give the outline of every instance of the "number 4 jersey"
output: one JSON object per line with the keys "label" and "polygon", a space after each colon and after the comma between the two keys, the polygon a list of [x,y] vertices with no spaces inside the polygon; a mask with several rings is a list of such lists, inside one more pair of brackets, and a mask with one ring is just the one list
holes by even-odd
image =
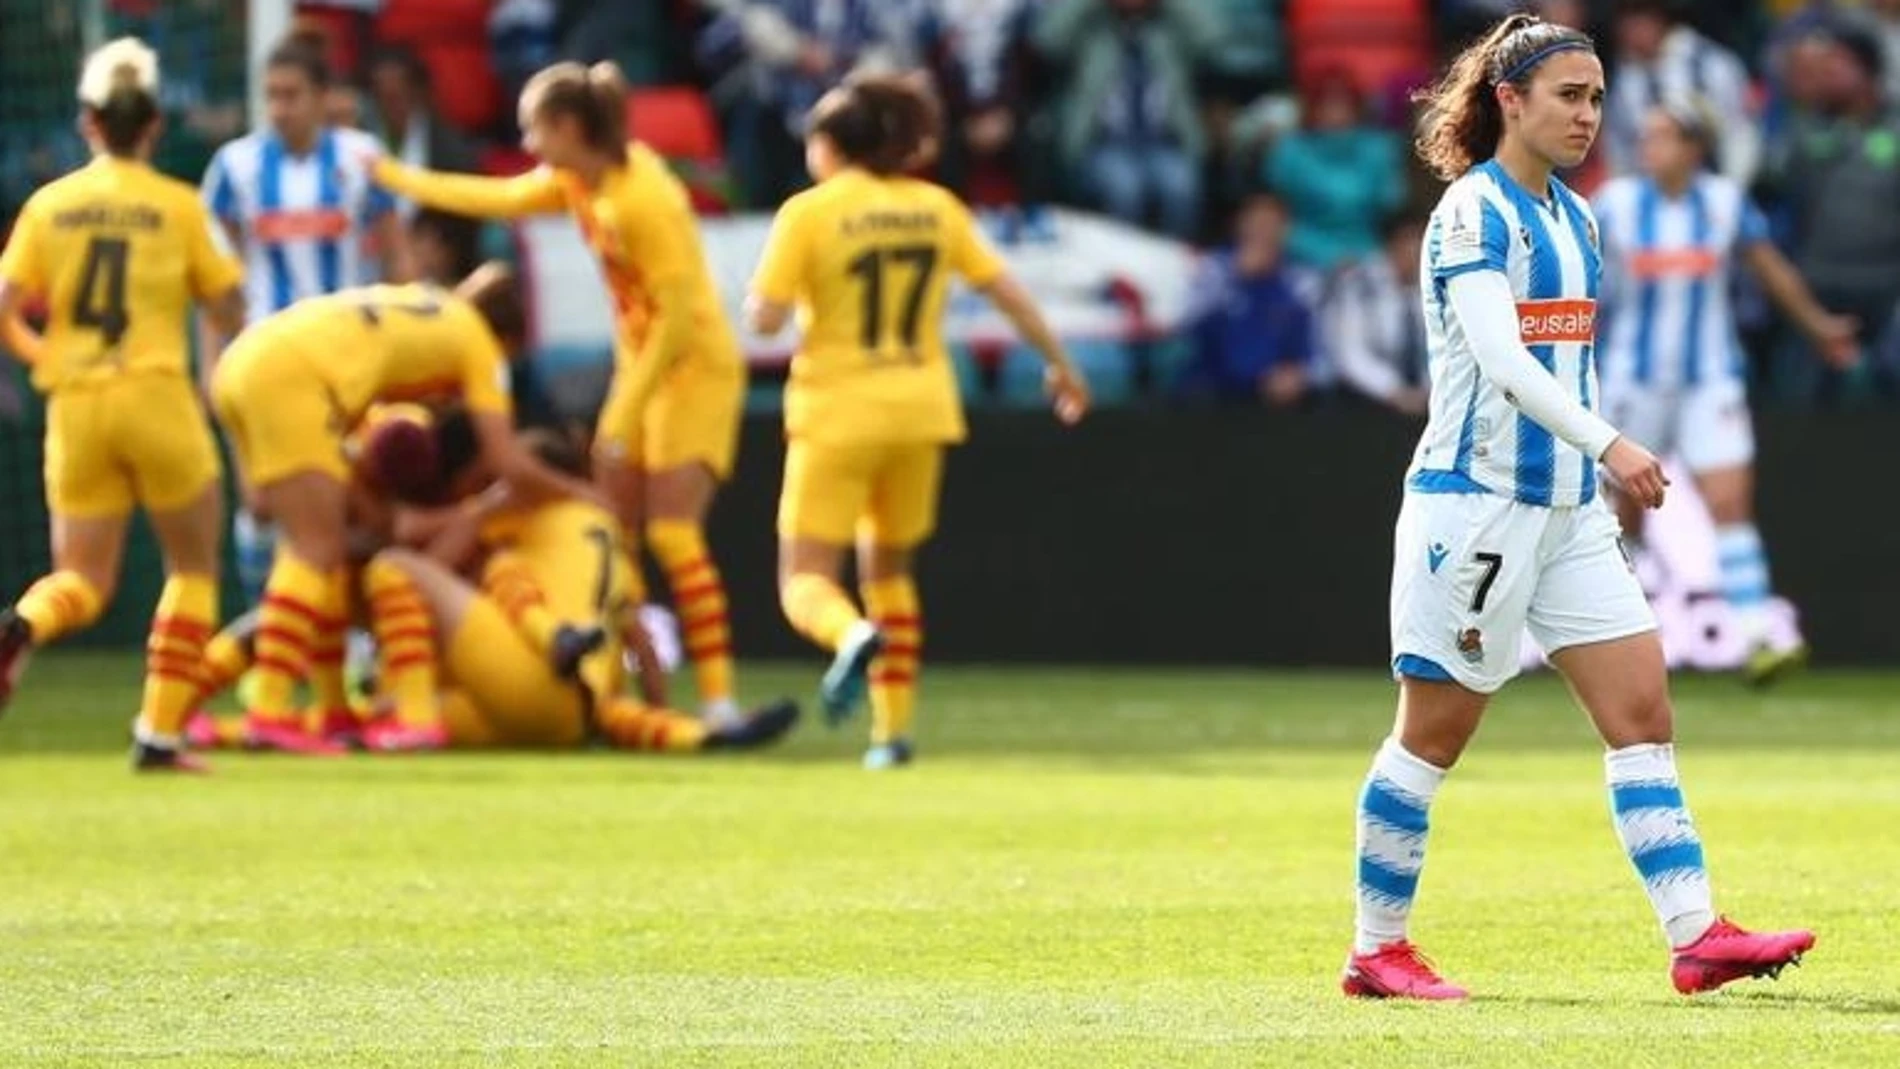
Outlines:
{"label": "number 4 jersey", "polygon": [[848,170],[790,199],[779,211],[752,288],[764,300],[797,306],[802,339],[793,363],[786,401],[786,429],[791,437],[830,443],[959,441],[966,432],[956,384],[942,336],[949,277],[954,274],[982,287],[1004,274],[1004,264],[984,239],[967,208],[951,192],[928,182]]}
{"label": "number 4 jersey", "polygon": [[242,273],[192,187],[159,174],[144,163],[102,156],[90,164],[43,187],[26,203],[0,261],[0,277],[47,301],[46,353],[32,371],[35,386],[48,392],[82,381],[134,371],[187,376],[189,368],[186,328],[192,299],[207,300],[228,292],[242,281]]}

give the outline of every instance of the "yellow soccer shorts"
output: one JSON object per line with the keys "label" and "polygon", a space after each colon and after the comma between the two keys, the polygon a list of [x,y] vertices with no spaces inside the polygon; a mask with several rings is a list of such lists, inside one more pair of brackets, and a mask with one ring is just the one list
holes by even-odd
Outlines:
{"label": "yellow soccer shorts", "polygon": [[161,514],[193,504],[221,476],[220,464],[206,416],[189,379],[179,374],[134,374],[60,390],[49,396],[43,472],[49,508],[56,515],[80,519],[125,516],[136,505]]}
{"label": "yellow soccer shorts", "polygon": [[320,377],[305,359],[280,347],[281,334],[252,331],[240,336],[227,350],[214,373],[213,398],[217,413],[229,436],[244,480],[251,487],[265,486],[304,472],[317,472],[345,482],[348,476],[343,439],[349,428]]}
{"label": "yellow soccer shorts", "polygon": [[499,606],[485,594],[472,599],[448,646],[445,662],[446,685],[460,691],[461,699],[444,701],[444,715],[452,746],[541,747],[574,747],[585,739],[583,700],[579,686],[559,680],[546,662],[513,627]]}
{"label": "yellow soccer shorts", "polygon": [[635,421],[628,392],[629,373],[617,370],[596,424],[596,450],[649,473],[702,463],[721,481],[730,474],[736,452],[746,384],[745,367],[738,362],[718,362],[689,356],[655,389],[636,435],[630,429]]}
{"label": "yellow soccer shorts", "polygon": [[778,534],[783,538],[805,538],[836,545],[849,545],[858,537],[880,546],[909,547],[922,543],[935,531],[945,446],[937,442],[834,444],[795,439],[789,441],[777,521]]}

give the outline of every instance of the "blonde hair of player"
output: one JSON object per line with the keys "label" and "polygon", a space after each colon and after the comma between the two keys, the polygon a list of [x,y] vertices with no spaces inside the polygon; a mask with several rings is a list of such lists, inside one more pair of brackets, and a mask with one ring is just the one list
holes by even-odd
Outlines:
{"label": "blonde hair of player", "polygon": [[195,297],[220,328],[235,331],[242,320],[241,273],[218,239],[194,189],[154,172],[148,162],[161,129],[158,58],[146,44],[129,37],[110,41],[87,58],[78,83],[79,125],[95,155],[94,163],[41,189],[27,205],[0,265],[0,319],[17,350],[21,346],[17,310],[29,294],[48,298],[49,336],[25,342],[35,365],[34,382],[49,394],[47,505],[53,516],[53,572],[36,582],[0,620],[0,704],[9,698],[30,651],[92,624],[110,601],[117,583],[131,508],[146,510],[163,550],[168,577],[153,620],[135,753],[140,768],[194,768],[181,752],[181,732],[195,686],[195,664],[216,621],[219,542],[223,520],[217,453],[190,379],[185,323]]}

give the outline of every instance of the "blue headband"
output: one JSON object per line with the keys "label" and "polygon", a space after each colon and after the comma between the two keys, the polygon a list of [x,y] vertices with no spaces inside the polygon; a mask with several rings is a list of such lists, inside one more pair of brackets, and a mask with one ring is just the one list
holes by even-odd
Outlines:
{"label": "blue headband", "polygon": [[1558,53],[1575,50],[1593,51],[1592,45],[1582,41],[1572,39],[1557,42],[1533,53],[1513,66],[1500,77],[1497,84],[1513,82],[1531,70],[1544,60]]}

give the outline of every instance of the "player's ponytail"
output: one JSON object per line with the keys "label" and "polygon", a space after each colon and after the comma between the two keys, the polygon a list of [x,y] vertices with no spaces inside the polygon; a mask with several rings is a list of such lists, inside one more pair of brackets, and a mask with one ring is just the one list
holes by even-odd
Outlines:
{"label": "player's ponytail", "polygon": [[1514,14],[1500,21],[1486,35],[1459,54],[1438,82],[1416,94],[1415,100],[1426,105],[1414,142],[1417,155],[1441,180],[1454,180],[1471,167],[1493,156],[1504,131],[1503,113],[1497,97],[1497,86],[1508,83],[1526,91],[1537,68],[1550,56],[1563,51],[1595,49],[1592,40],[1584,33],[1525,14]]}
{"label": "player's ponytail", "polygon": [[532,77],[521,92],[521,111],[524,118],[543,119],[564,115],[577,123],[583,140],[589,148],[618,161],[624,161],[626,150],[626,116],[628,84],[618,66],[610,62],[599,62],[588,68],[574,62],[560,62],[545,68]]}
{"label": "player's ponytail", "polygon": [[126,37],[108,43],[89,56],[82,70],[77,96],[109,153],[118,156],[133,156],[159,116],[157,93],[159,78],[158,60],[154,51],[136,38]]}
{"label": "player's ponytail", "polygon": [[923,86],[906,77],[889,75],[863,75],[850,78],[819,101],[809,118],[809,134],[826,136],[846,162],[879,175],[899,174],[925,164],[936,149],[940,133],[941,117],[935,99]]}

